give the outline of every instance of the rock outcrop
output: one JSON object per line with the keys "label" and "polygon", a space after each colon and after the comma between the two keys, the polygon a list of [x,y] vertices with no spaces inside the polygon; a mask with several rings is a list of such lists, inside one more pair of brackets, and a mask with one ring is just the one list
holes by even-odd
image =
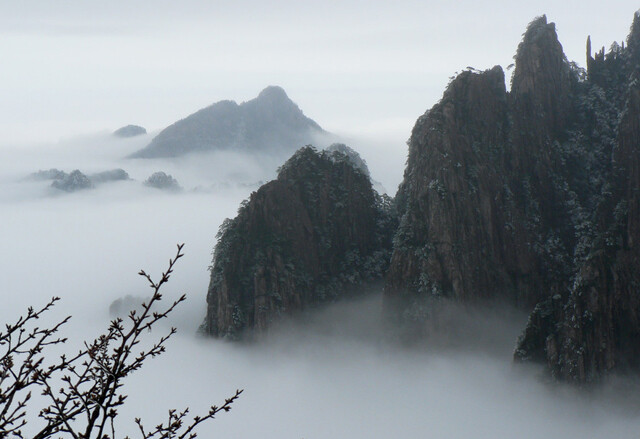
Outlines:
{"label": "rock outcrop", "polygon": [[89,180],[91,184],[99,184],[114,181],[129,180],[130,178],[128,174],[125,170],[119,168],[95,173],[88,176],[80,171],[76,170],[77,173],[73,178],[64,171],[54,168],[47,170],[40,170],[34,173],[30,174],[28,178],[34,180],[50,180],[59,181],[53,187],[61,188],[59,185],[78,188],[83,185],[79,183],[85,177]]}
{"label": "rock outcrop", "polygon": [[225,221],[220,229],[215,250],[207,299],[207,315],[202,326],[203,332],[214,336],[236,338],[248,330],[264,331],[279,315],[287,315],[343,296],[381,277],[387,267],[391,244],[391,233],[394,228],[390,202],[373,191],[368,176],[343,153],[316,150],[308,146],[297,151],[280,169],[277,179],[264,185],[242,204],[235,219]]}
{"label": "rock outcrop", "polygon": [[134,125],[128,125],[123,127],[122,127],[113,132],[113,136],[123,138],[128,138],[137,136],[147,134],[146,128],[140,126]]}
{"label": "rock outcrop", "polygon": [[80,190],[89,189],[93,187],[91,180],[84,174],[78,170],[73,170],[70,174],[66,174],[63,178],[54,180],[51,185],[53,188],[67,192],[75,192]]}
{"label": "rock outcrop", "polygon": [[149,297],[135,296],[129,294],[118,298],[111,303],[109,307],[109,314],[111,318],[119,318],[126,319],[133,309],[138,311],[143,309],[143,304],[148,302],[150,299]]}
{"label": "rock outcrop", "polygon": [[530,24],[517,51],[511,91],[505,90],[503,73],[499,66],[485,72],[465,71],[450,83],[441,101],[417,120],[410,139],[408,164],[396,199],[400,221],[385,287],[385,306],[390,315],[414,326],[429,314],[433,301],[443,297],[465,302],[502,300],[534,311],[516,350],[516,360],[543,360],[555,377],[578,382],[594,380],[613,369],[638,368],[640,347],[639,268],[636,248],[630,243],[640,230],[635,211],[640,185],[637,160],[640,138],[634,71],[638,69],[638,14],[626,47],[614,45],[609,53],[591,58],[589,41],[587,72],[566,60],[552,23],[540,16]]}
{"label": "rock outcrop", "polygon": [[318,124],[304,115],[295,103],[290,100],[282,88],[275,86],[271,86],[264,89],[257,98],[240,104],[233,101],[221,101],[199,111],[177,122],[161,131],[147,147],[135,153],[130,157],[139,158],[170,157],[180,156],[192,152],[221,150],[258,151],[283,153],[287,156],[300,147],[318,140],[317,136],[326,134]]}
{"label": "rock outcrop", "polygon": [[115,181],[123,181],[130,180],[129,174],[124,170],[120,168],[99,172],[91,175],[90,174],[89,178],[93,184],[98,184]]}
{"label": "rock outcrop", "polygon": [[145,180],[143,184],[146,186],[162,190],[173,192],[178,192],[182,190],[182,188],[176,179],[170,175],[162,171],[154,173]]}
{"label": "rock outcrop", "polygon": [[32,173],[28,177],[28,179],[37,180],[60,180],[65,178],[68,174],[61,170],[54,168],[46,170],[40,170],[36,172]]}

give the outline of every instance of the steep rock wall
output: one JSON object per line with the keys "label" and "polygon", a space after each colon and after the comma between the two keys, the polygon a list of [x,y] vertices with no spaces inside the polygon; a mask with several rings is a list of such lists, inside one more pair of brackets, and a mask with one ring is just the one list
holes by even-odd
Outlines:
{"label": "steep rock wall", "polygon": [[556,264],[551,258],[567,258],[566,246],[556,235],[555,226],[566,215],[564,190],[557,191],[560,160],[551,146],[556,141],[563,122],[556,120],[556,114],[564,114],[572,87],[571,75],[553,26],[542,16],[530,25],[518,50],[511,94],[505,90],[503,73],[499,66],[483,73],[463,72],[450,84],[441,101],[418,120],[411,136],[407,169],[397,197],[402,217],[385,290],[388,303],[432,296],[444,296],[462,300],[481,300],[489,298],[503,298],[514,304],[531,306],[545,296],[555,281],[543,268]]}
{"label": "steep rock wall", "polygon": [[639,204],[640,188],[640,85],[632,79],[628,92],[627,102],[621,119],[617,144],[613,154],[613,177],[609,191],[601,203],[597,216],[599,230],[590,253],[578,271],[568,299],[564,302],[556,298],[548,299],[537,307],[531,315],[526,329],[519,340],[515,355],[517,361],[537,360],[545,362],[553,377],[581,384],[596,381],[611,372],[636,372],[640,370],[640,210]]}
{"label": "steep rock wall", "polygon": [[418,119],[410,140],[407,168],[396,199],[401,217],[385,287],[386,310],[403,321],[429,317],[430,301],[443,297],[466,302],[502,299],[533,311],[514,353],[517,361],[542,361],[554,377],[578,383],[592,382],[613,371],[640,371],[640,260],[638,251],[640,208],[640,98],[638,94],[640,49],[640,15],[636,14],[626,47],[615,44],[606,55],[603,49],[592,58],[588,40],[588,72],[566,61],[553,24],[541,16],[530,24],[517,51],[511,91],[505,92],[499,67],[480,73],[465,71],[450,84],[440,102]]}

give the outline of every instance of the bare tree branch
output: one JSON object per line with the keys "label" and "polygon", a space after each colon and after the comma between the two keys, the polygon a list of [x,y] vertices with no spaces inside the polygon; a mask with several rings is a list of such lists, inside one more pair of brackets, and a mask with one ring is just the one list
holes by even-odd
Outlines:
{"label": "bare tree branch", "polygon": [[[161,288],[169,281],[175,265],[182,256],[183,244],[179,244],[174,259],[169,260],[168,268],[156,283],[143,269],[139,273],[154,291],[151,298],[143,304],[141,311],[131,310],[126,322],[119,318],[112,321],[106,332],[84,346],[77,354],[68,358],[64,354],[53,364],[45,365],[44,350],[51,346],[66,343],[66,338],[57,338],[57,333],[70,317],[65,318],[51,327],[39,328],[33,323],[51,309],[60,298],[55,297],[39,310],[30,309],[13,324],[7,324],[5,330],[0,332],[0,438],[24,438],[23,428],[35,421],[27,417],[32,388],[37,388],[49,403],[38,409],[38,416],[43,423],[31,437],[35,439],[58,437],[109,439],[116,439],[115,419],[118,415],[118,409],[128,399],[123,389],[123,379],[141,368],[148,359],[164,354],[167,341],[177,332],[173,327],[149,346],[134,354],[134,349],[159,321],[166,318],[186,298],[184,294],[163,309],[159,303],[162,299]],[[168,411],[168,420],[147,431],[138,417],[134,420],[142,439],[159,438],[196,438],[196,427],[223,411],[227,412],[243,391],[238,389],[221,407],[211,406],[207,415],[194,417],[190,422],[186,422],[189,409]]]}

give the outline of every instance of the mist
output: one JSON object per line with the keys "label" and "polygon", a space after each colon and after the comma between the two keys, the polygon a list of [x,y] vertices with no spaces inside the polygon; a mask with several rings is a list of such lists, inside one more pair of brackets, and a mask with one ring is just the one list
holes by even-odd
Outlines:
{"label": "mist", "polygon": [[[144,368],[125,382],[129,397],[119,417],[119,433],[135,434],[134,417],[142,417],[150,426],[165,418],[167,409],[190,407],[193,414],[206,411],[211,404],[220,404],[238,388],[245,390],[230,412],[222,414],[199,430],[200,437],[325,438],[332,437],[375,438],[399,437],[478,438],[511,437],[531,438],[604,437],[636,437],[640,427],[637,384],[627,379],[614,380],[598,391],[584,392],[548,384],[540,369],[514,367],[510,359],[516,338],[527,319],[525,313],[496,305],[477,308],[442,302],[437,320],[428,328],[429,336],[406,344],[381,318],[381,291],[375,288],[367,295],[306,312],[295,318],[282,321],[256,342],[235,344],[196,336],[197,329],[204,317],[211,256],[217,230],[224,217],[234,217],[240,202],[277,173],[276,159],[226,152],[164,160],[135,160],[122,158],[146,144],[152,135],[118,141],[105,132],[44,144],[0,149],[0,220],[4,247],[0,255],[0,284],[3,294],[0,321],[11,322],[29,306],[43,305],[52,295],[63,298],[47,317],[51,323],[72,314],[62,333],[70,338],[65,348],[70,353],[106,329],[110,319],[109,306],[125,296],[144,297],[150,290],[137,272],[142,268],[157,279],[175,250],[175,244],[185,242],[185,252],[164,292],[166,303],[186,292],[188,300],[148,336],[151,340],[175,325],[180,332],[167,345],[167,353],[146,363]],[[49,168],[90,173],[117,168],[126,169],[132,180],[100,184],[93,188],[68,194],[49,187],[50,182],[28,179],[30,173]],[[398,166],[384,169],[384,147],[361,138],[350,142],[370,165],[372,177],[390,185],[399,181]],[[143,180],[160,169],[174,176],[185,190],[174,194],[142,185]]]}
{"label": "mist", "polygon": [[[441,98],[450,76],[471,66],[480,70],[509,65],[528,22],[542,13],[555,23],[567,57],[584,66],[585,40],[591,34],[594,50],[625,38],[638,3],[622,0],[603,5],[601,1],[476,2],[394,1],[295,2],[242,0],[226,4],[198,0],[89,3],[76,0],[55,3],[37,0],[0,4],[0,205],[0,292],[0,324],[15,321],[29,306],[42,307],[54,295],[62,298],[41,324],[53,323],[72,315],[60,334],[69,338],[63,350],[73,352],[108,328],[111,304],[135,302],[151,292],[139,269],[158,279],[181,242],[185,251],[164,291],[163,305],[185,293],[188,299],[147,335],[153,341],[177,326],[164,355],[147,361],[144,367],[125,381],[126,402],[117,420],[120,437],[137,435],[134,418],[141,417],[149,427],[165,420],[168,409],[189,407],[194,416],[244,389],[232,410],[201,426],[198,437],[239,438],[637,438],[640,430],[640,382],[630,377],[611,377],[600,387],[587,391],[551,383],[541,368],[513,365],[511,355],[528,314],[496,303],[481,307],[442,302],[432,305],[438,314],[411,341],[382,318],[382,294],[380,286],[361,296],[285,318],[254,342],[236,343],[198,337],[197,331],[205,316],[209,271],[218,228],[263,183],[274,178],[287,156],[223,151],[163,159],[126,159],[128,155],[145,147],[162,128],[224,98],[241,102],[254,98],[266,85],[280,85],[307,116],[352,148],[367,162],[371,175],[392,197],[402,179],[411,129],[417,118]],[[87,175],[120,168],[127,172],[131,180],[107,182],[71,194],[51,187],[51,181],[33,179],[31,173],[55,168],[68,173],[77,169]],[[145,186],[144,181],[158,170],[174,176],[183,190],[172,192]],[[132,123],[144,125],[150,133],[125,140],[112,137],[113,129]]]}
{"label": "mist", "polygon": [[42,0],[24,3],[4,2],[0,6],[0,53],[4,62],[0,84],[0,131],[4,141],[21,142],[28,140],[43,141],[135,123],[158,130],[209,104],[228,98],[241,102],[255,97],[266,85],[281,85],[306,114],[328,131],[343,134],[379,135],[393,131],[394,145],[402,147],[417,117],[439,99],[450,76],[470,66],[483,70],[498,65],[509,66],[525,27],[537,15],[547,14],[550,21],[555,21],[567,58],[584,65],[586,35],[591,35],[594,49],[625,38],[638,3],[631,0],[617,0],[605,7],[597,0],[516,2],[503,0],[455,2],[400,0],[391,5],[387,2],[347,0],[317,4],[283,0],[267,3],[251,0],[226,3],[197,0],[185,0],[178,6],[171,2],[138,1],[133,4],[91,4],[76,0],[54,5]]}

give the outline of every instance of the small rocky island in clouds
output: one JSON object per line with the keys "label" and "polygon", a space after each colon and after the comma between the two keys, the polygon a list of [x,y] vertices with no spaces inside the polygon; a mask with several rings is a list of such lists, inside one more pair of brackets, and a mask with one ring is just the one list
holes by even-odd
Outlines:
{"label": "small rocky island in clouds", "polygon": [[[424,331],[435,303],[448,300],[471,305],[501,301],[532,313],[514,352],[517,362],[541,362],[553,378],[580,384],[598,381],[612,372],[640,372],[640,15],[636,13],[627,42],[593,54],[588,41],[586,71],[567,61],[553,25],[543,16],[532,21],[519,46],[510,90],[506,89],[503,69],[497,66],[484,72],[464,71],[449,84],[440,102],[418,119],[412,132],[404,179],[392,205],[372,192],[370,179],[342,153],[301,149],[284,165],[277,179],[261,187],[241,208],[237,217],[222,225],[214,255],[204,332],[217,336],[236,336],[246,330],[265,330],[276,317],[342,296],[348,288],[384,276],[384,311],[408,332]],[[219,103],[169,128],[138,156],[170,155],[185,152],[182,132],[198,128],[198,121],[215,120],[215,131],[227,126],[227,141],[242,139],[246,149],[260,136],[237,129],[243,107],[260,108],[287,101],[282,90],[269,88],[255,100],[239,106],[230,102]],[[287,104],[300,126],[309,126],[293,104]],[[203,141],[192,148],[212,147]],[[227,119],[209,117],[223,113]],[[392,249],[388,237],[395,233]]]}
{"label": "small rocky island in clouds", "polygon": [[125,181],[130,180],[129,174],[124,170],[119,168],[87,175],[77,169],[69,173],[55,168],[46,170],[42,170],[32,173],[27,178],[31,180],[44,181],[51,180],[50,187],[67,192],[75,192],[80,190],[89,189],[101,184],[118,181]]}
{"label": "small rocky island in clouds", "polygon": [[182,190],[182,188],[177,181],[173,176],[162,171],[158,171],[149,176],[144,182],[145,186],[167,191],[178,192]]}
{"label": "small rocky island in clouds", "polygon": [[[40,181],[52,180],[50,187],[69,193],[94,188],[102,184],[121,181],[133,181],[125,170],[119,168],[87,175],[79,170],[75,170],[69,173],[52,167],[51,169],[38,171],[29,175],[28,179]],[[144,186],[170,192],[181,192],[183,189],[174,177],[162,171],[157,171],[150,175],[147,179],[142,182]]]}
{"label": "small rocky island in clouds", "polygon": [[298,106],[290,99],[281,87],[271,86],[264,89],[256,98],[240,104],[230,100],[220,101],[177,122],[161,131],[148,146],[130,156],[136,158],[176,157],[193,152],[204,152],[220,150],[233,150],[245,152],[273,152],[288,155],[306,144],[317,143],[318,137],[328,134],[316,122],[305,116]]}
{"label": "small rocky island in clouds", "polygon": [[146,128],[136,125],[127,125],[120,128],[113,132],[113,136],[122,138],[126,138],[135,137],[141,135],[147,134]]}

